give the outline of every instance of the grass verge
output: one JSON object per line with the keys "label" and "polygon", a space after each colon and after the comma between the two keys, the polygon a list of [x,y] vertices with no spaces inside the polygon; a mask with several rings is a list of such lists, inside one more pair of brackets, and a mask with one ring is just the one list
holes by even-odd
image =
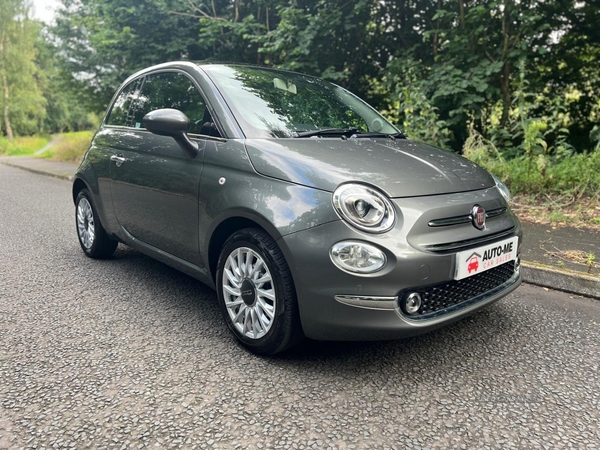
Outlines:
{"label": "grass verge", "polygon": [[93,131],[80,131],[78,132],[73,132],[60,134],[53,137],[53,144],[49,149],[39,156],[56,161],[71,162],[80,162],[85,152],[88,148],[94,133]]}
{"label": "grass verge", "polygon": [[16,137],[11,141],[4,137],[0,137],[0,155],[11,156],[27,156],[32,155],[37,151],[42,148],[50,142],[51,138],[49,135],[37,135],[35,136],[30,136]]}

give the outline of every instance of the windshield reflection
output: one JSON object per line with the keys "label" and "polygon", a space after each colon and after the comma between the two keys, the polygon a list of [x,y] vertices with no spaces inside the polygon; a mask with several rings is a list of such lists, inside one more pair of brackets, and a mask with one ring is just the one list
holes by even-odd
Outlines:
{"label": "windshield reflection", "polygon": [[344,129],[355,129],[366,132],[371,131],[392,134],[398,132],[392,125],[368,105],[350,93],[335,85],[319,79],[295,73],[262,68],[238,66],[203,66],[204,70],[208,73],[229,105],[248,138],[290,138],[307,131],[333,128]]}

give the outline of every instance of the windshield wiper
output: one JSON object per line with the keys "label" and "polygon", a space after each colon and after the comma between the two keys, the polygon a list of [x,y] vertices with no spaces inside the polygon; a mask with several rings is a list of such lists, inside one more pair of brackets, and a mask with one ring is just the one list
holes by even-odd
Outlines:
{"label": "windshield wiper", "polygon": [[344,138],[354,137],[359,138],[386,137],[394,140],[398,138],[403,139],[408,138],[401,132],[391,134],[378,132],[366,132],[356,128],[349,128],[345,129],[339,128],[326,128],[328,129],[313,130],[309,131],[297,132],[295,137],[302,138],[316,136],[341,135]]}
{"label": "windshield wiper", "polygon": [[398,139],[405,139],[408,137],[401,132],[395,133],[389,134],[391,133],[373,132],[364,132],[360,131],[351,137],[356,138],[365,138],[384,137],[389,138],[393,140]]}
{"label": "windshield wiper", "polygon": [[359,129],[355,128],[349,128],[345,129],[339,128],[329,128],[325,129],[313,130],[309,131],[297,132],[295,138],[302,138],[316,136],[341,135],[348,137],[353,135],[360,131]]}

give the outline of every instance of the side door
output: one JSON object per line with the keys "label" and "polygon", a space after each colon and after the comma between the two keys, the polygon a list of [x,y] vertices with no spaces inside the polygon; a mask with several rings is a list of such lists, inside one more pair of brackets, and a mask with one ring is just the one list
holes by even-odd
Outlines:
{"label": "side door", "polygon": [[[194,264],[201,262],[198,251],[198,196],[203,163],[205,140],[198,136],[207,116],[206,102],[191,78],[179,71],[163,71],[146,75],[128,114],[128,127],[120,134],[111,163],[111,197],[116,218],[128,239],[134,239]],[[194,158],[188,157],[172,137],[155,135],[143,128],[142,119],[148,112],[162,108],[173,108],[184,112],[191,121],[190,137],[199,144],[199,154]]]}

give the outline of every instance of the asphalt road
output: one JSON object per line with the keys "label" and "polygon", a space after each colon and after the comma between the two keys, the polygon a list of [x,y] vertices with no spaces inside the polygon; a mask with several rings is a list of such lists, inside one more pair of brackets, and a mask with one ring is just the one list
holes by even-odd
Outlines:
{"label": "asphalt road", "polygon": [[327,343],[308,341],[292,352],[276,358],[257,358],[235,345],[219,315],[214,292],[197,281],[121,245],[113,260],[95,261],[84,256],[77,243],[69,183],[0,165],[0,448],[461,448],[598,448],[600,444],[600,302],[527,286],[478,314],[436,332],[402,341],[375,343]]}

